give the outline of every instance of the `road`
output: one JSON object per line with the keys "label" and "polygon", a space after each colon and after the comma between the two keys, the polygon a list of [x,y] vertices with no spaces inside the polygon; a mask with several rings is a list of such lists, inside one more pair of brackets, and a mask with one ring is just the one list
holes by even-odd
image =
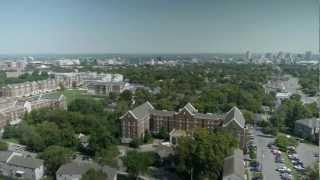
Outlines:
{"label": "road", "polygon": [[259,130],[257,130],[254,132],[255,136],[255,140],[257,147],[257,160],[261,163],[262,161],[262,171],[264,178],[264,179],[271,180],[281,180],[278,172],[275,169],[279,166],[275,163],[275,159],[274,156],[271,152],[267,146],[268,144],[269,143],[274,141],[274,138],[267,137],[263,136],[263,133]]}
{"label": "road", "polygon": [[298,82],[299,80],[299,79],[290,75],[285,75],[285,77],[288,77],[288,81],[283,81],[283,85],[284,85],[286,91],[292,94],[299,94],[301,97],[301,101],[304,103],[310,103],[318,101],[316,97],[310,97],[303,93],[300,89],[301,88]]}

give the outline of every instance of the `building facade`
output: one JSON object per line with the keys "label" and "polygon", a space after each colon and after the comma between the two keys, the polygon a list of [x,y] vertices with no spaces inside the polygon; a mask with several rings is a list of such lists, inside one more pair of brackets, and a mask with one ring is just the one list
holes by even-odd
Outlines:
{"label": "building facade", "polygon": [[232,135],[239,138],[240,146],[241,148],[245,148],[245,120],[241,111],[237,107],[233,107],[230,111],[225,114],[199,113],[197,109],[193,107],[191,103],[188,103],[182,108],[177,112],[171,111],[165,111],[157,110],[148,102],[147,102],[129,111],[120,117],[121,122],[122,138],[122,142],[126,143],[130,142],[133,138],[138,138],[143,137],[145,132],[148,131],[152,133],[158,133],[162,129],[167,132],[171,132],[177,130],[181,130],[187,132],[187,134],[198,128],[204,128],[211,129],[220,128],[232,133]]}
{"label": "building facade", "polygon": [[43,107],[57,108],[61,108],[65,109],[66,108],[66,104],[65,99],[63,95],[58,96],[50,95],[45,95],[43,96],[35,96],[27,98],[18,99],[18,100],[14,98],[8,98],[0,100],[0,128],[3,128],[8,124],[14,125],[20,122],[26,112],[30,112],[34,109],[45,108]]}
{"label": "building facade", "polygon": [[10,84],[0,88],[0,96],[3,97],[26,97],[43,93],[54,91],[60,89],[62,85],[63,86],[67,88],[71,88],[73,83],[72,80],[65,77],[66,78],[56,78],[38,81],[26,82],[24,83]]}

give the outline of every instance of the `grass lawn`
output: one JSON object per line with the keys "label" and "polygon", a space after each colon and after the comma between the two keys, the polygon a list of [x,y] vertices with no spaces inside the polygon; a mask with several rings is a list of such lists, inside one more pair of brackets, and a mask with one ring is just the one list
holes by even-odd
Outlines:
{"label": "grass lawn", "polygon": [[63,94],[65,96],[67,104],[68,104],[74,100],[74,99],[79,98],[93,97],[98,100],[103,98],[103,96],[95,96],[87,94],[85,90],[69,89],[67,90],[55,92],[55,94]]}

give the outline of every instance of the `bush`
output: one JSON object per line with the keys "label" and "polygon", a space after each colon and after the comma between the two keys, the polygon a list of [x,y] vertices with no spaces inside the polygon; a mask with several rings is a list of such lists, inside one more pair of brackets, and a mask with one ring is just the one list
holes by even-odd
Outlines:
{"label": "bush", "polygon": [[269,134],[275,136],[276,136],[278,132],[277,128],[270,126],[263,128],[262,131],[264,134]]}
{"label": "bush", "polygon": [[249,154],[250,158],[252,159],[256,159],[256,150],[254,149],[250,149]]}
{"label": "bush", "polygon": [[140,138],[136,138],[132,139],[132,140],[129,144],[130,147],[135,148],[139,148],[140,145],[142,145],[142,142]]}
{"label": "bush", "polygon": [[0,151],[7,151],[8,149],[8,144],[6,142],[0,141]]}
{"label": "bush", "polygon": [[281,151],[287,151],[287,147],[290,146],[296,146],[298,145],[298,141],[293,138],[285,136],[286,135],[278,135],[276,139],[275,140],[275,145],[278,146]]}

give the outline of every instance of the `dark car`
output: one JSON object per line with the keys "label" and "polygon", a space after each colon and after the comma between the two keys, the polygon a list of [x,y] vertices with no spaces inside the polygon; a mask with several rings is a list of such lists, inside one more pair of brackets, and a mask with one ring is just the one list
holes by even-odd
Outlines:
{"label": "dark car", "polygon": [[263,177],[259,176],[255,176],[254,178],[253,176],[251,180],[263,180]]}

